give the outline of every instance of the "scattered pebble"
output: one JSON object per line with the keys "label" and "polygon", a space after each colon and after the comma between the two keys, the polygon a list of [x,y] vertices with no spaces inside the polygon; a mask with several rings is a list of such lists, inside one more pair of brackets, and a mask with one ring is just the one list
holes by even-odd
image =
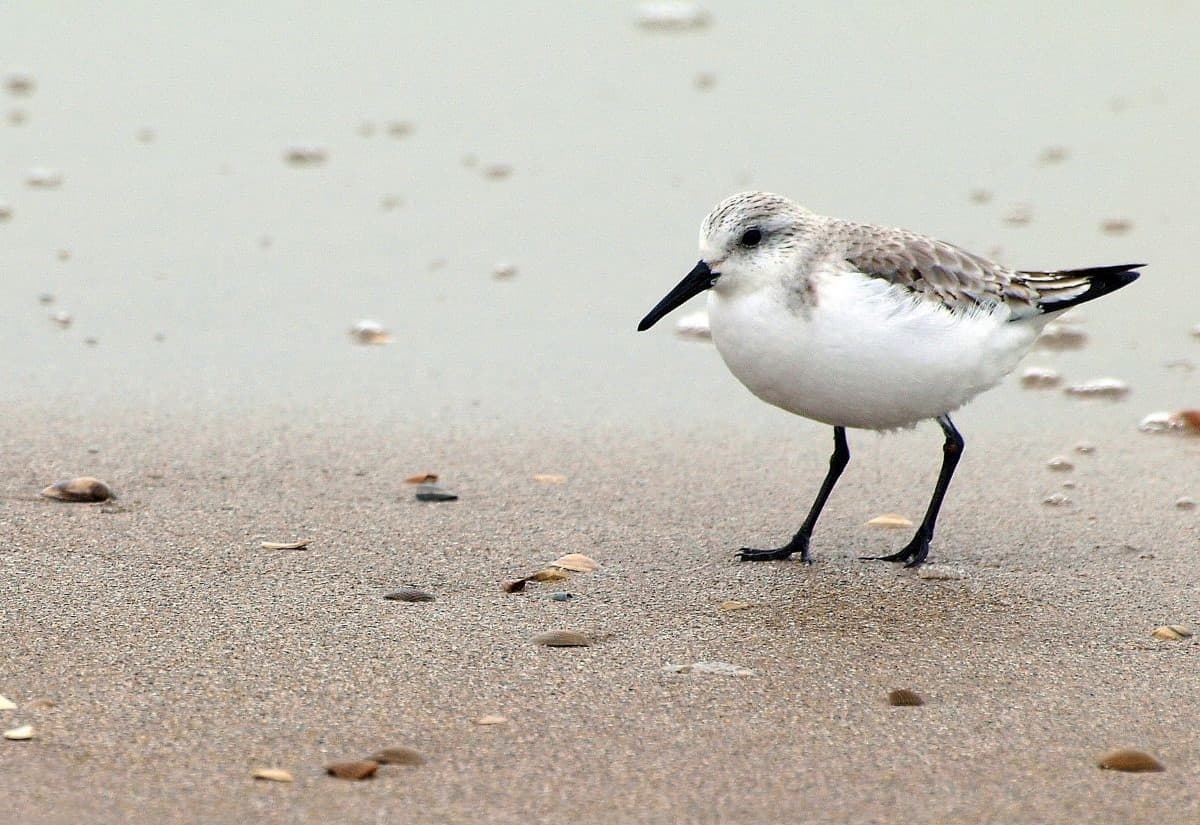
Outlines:
{"label": "scattered pebble", "polygon": [[1200,323],[1191,328],[1190,333],[1192,336],[1200,338]]}
{"label": "scattered pebble", "polygon": [[6,117],[9,124],[13,126],[19,126],[28,121],[28,113],[26,110],[19,108],[14,108],[9,110]]}
{"label": "scattered pebble", "polygon": [[378,346],[392,343],[394,339],[380,322],[372,320],[365,319],[357,322],[351,327],[349,334],[355,343],[366,346],[371,345]]}
{"label": "scattered pebble", "polygon": [[751,608],[753,605],[747,602],[735,600],[727,600],[720,603],[719,609],[723,611],[737,611]]}
{"label": "scattered pebble", "polygon": [[1030,205],[1026,204],[1015,204],[1006,213],[1003,219],[1005,223],[1011,226],[1021,226],[1029,224],[1032,219],[1032,209]]}
{"label": "scattered pebble", "polygon": [[261,542],[261,548],[271,550],[283,550],[306,549],[312,539],[306,539],[290,542],[273,542],[267,541]]}
{"label": "scattered pebble", "polygon": [[105,501],[112,497],[112,493],[108,485],[96,478],[84,476],[58,482],[43,489],[39,495],[57,500],[71,502],[98,502]]}
{"label": "scattered pebble", "polygon": [[1074,464],[1063,456],[1055,456],[1048,461],[1046,465],[1048,469],[1056,471],[1070,471],[1074,469]]}
{"label": "scattered pebble", "polygon": [[153,130],[147,127],[144,127],[138,130],[135,137],[139,142],[146,143],[152,142],[155,138],[155,134]]}
{"label": "scattered pebble", "polygon": [[537,482],[547,484],[562,484],[566,482],[568,478],[564,475],[554,474],[535,474],[531,477]]}
{"label": "scattered pebble", "polygon": [[1124,218],[1110,218],[1103,220],[1100,224],[1100,228],[1103,233],[1109,235],[1120,235],[1125,234],[1133,228],[1133,222]]}
{"label": "scattered pebble", "polygon": [[710,72],[698,72],[693,79],[693,84],[696,89],[702,91],[708,91],[715,87],[717,80],[716,75]]}
{"label": "scattered pebble", "polygon": [[428,592],[418,588],[412,587],[404,587],[394,591],[390,592],[384,595],[384,600],[390,600],[415,603],[431,602],[435,600],[435,596]]}
{"label": "scattered pebble", "polygon": [[1156,639],[1167,641],[1177,641],[1188,638],[1194,635],[1192,629],[1185,625],[1170,625],[1157,627],[1151,634]]}
{"label": "scattered pebble", "polygon": [[553,647],[577,647],[590,646],[591,642],[588,636],[578,632],[566,630],[552,630],[539,633],[533,636],[532,640],[535,644]]}
{"label": "scattered pebble", "polygon": [[699,310],[680,317],[675,325],[675,333],[681,337],[702,340],[711,340],[711,332],[708,314],[706,310]]}
{"label": "scattered pebble", "polygon": [[570,579],[568,575],[560,569],[548,568],[538,571],[530,576],[526,577],[526,581],[535,581],[541,583],[563,581]]}
{"label": "scattered pebble", "polygon": [[392,211],[401,207],[404,205],[404,201],[402,197],[397,195],[385,195],[380,202],[381,208],[385,211]]}
{"label": "scattered pebble", "polygon": [[1087,340],[1087,334],[1082,330],[1056,321],[1045,326],[1035,342],[1035,348],[1061,351],[1068,350],[1077,350],[1083,348]]}
{"label": "scattered pebble", "polygon": [[294,166],[313,166],[323,164],[328,158],[328,149],[320,144],[298,143],[285,148],[283,155],[285,161]]}
{"label": "scattered pebble", "polygon": [[34,728],[30,725],[26,724],[15,728],[4,731],[3,735],[5,739],[16,741],[23,741],[32,739],[34,736]]}
{"label": "scattered pebble", "polygon": [[89,336],[84,338],[83,343],[87,346],[95,346],[99,343],[97,338],[93,336]]}
{"label": "scattered pebble", "polygon": [[26,181],[30,187],[43,189],[58,188],[63,182],[63,175],[61,171],[47,167],[33,167],[27,172]]}
{"label": "scattered pebble", "polygon": [[1065,161],[1068,156],[1068,150],[1062,146],[1051,146],[1043,149],[1039,156],[1039,162],[1044,165],[1056,164]]}
{"label": "scattered pebble", "polygon": [[18,706],[13,702],[3,695],[0,695],[0,711],[16,710]]}
{"label": "scattered pebble", "polygon": [[1066,394],[1080,397],[1118,399],[1127,395],[1130,390],[1128,383],[1116,378],[1104,377],[1069,386],[1064,389]]}
{"label": "scattered pebble", "polygon": [[1118,749],[1110,752],[1102,757],[1097,764],[1102,769],[1129,772],[1160,772],[1165,770],[1164,766],[1155,758],[1143,752],[1129,749]]}
{"label": "scattered pebble", "polygon": [[474,724],[482,726],[490,726],[499,725],[507,723],[508,719],[502,715],[492,714],[488,714],[474,720]]}
{"label": "scattered pebble", "polygon": [[388,123],[386,129],[389,136],[396,138],[402,138],[411,135],[415,130],[415,123],[411,121],[403,120],[401,121],[392,121]]}
{"label": "scattered pebble", "polygon": [[332,763],[326,766],[326,773],[341,779],[356,781],[364,780],[374,776],[380,765],[375,760],[357,760],[353,761],[343,761]]}
{"label": "scattered pebble", "polygon": [[975,204],[985,204],[991,202],[993,195],[989,190],[979,188],[970,190],[968,194],[969,201]]}
{"label": "scattered pebble", "polygon": [[0,222],[10,220],[13,214],[12,208],[7,202],[0,201]]}
{"label": "scattered pebble", "polygon": [[1097,448],[1094,443],[1084,441],[1077,443],[1074,447],[1074,452],[1081,454],[1093,454]]}
{"label": "scattered pebble", "polygon": [[1058,507],[1068,505],[1071,503],[1071,499],[1063,493],[1054,493],[1044,498],[1042,502],[1044,505]]}
{"label": "scattered pebble", "polygon": [[403,482],[407,484],[429,484],[436,483],[439,478],[438,474],[428,472],[421,474],[417,474],[407,477]]}
{"label": "scattered pebble", "polygon": [[573,594],[569,592],[555,592],[549,596],[553,600],[563,602],[571,600],[573,598]]}
{"label": "scattered pebble", "polygon": [[902,688],[893,690],[888,693],[888,704],[895,707],[910,707],[921,706],[925,704],[923,699],[915,692],[911,690]]}
{"label": "scattered pebble", "polygon": [[418,751],[412,748],[400,746],[385,748],[372,755],[369,759],[382,765],[406,765],[415,766],[424,764],[425,760]]}
{"label": "scattered pebble", "polygon": [[913,526],[913,522],[902,515],[893,513],[886,513],[875,517],[866,522],[866,526],[894,529],[910,528]]}
{"label": "scattered pebble", "polygon": [[450,492],[444,488],[438,485],[430,483],[418,484],[415,495],[417,500],[428,502],[442,502],[458,500],[458,495]]}
{"label": "scattered pebble", "polygon": [[711,22],[711,17],[708,12],[696,3],[685,0],[660,0],[656,2],[641,2],[637,10],[637,24],[644,29],[655,31],[678,31],[697,30],[707,27]]}
{"label": "scattered pebble", "polygon": [[289,783],[294,781],[294,777],[289,771],[276,768],[258,768],[253,771],[252,775],[254,779],[260,780]]}
{"label": "scattered pebble", "polygon": [[1026,388],[1036,389],[1056,387],[1061,381],[1061,374],[1055,370],[1049,368],[1033,366],[1025,369],[1021,374],[1020,379],[1021,385]]}
{"label": "scattered pebble", "polygon": [[664,672],[685,674],[694,673],[716,675],[739,676],[748,676],[757,675],[754,670],[730,663],[721,661],[699,661],[688,664],[669,664],[664,667]]}
{"label": "scattered pebble", "polygon": [[575,572],[583,572],[581,573],[593,572],[599,568],[599,564],[586,555],[576,553],[572,553],[563,556],[552,562],[552,566]]}
{"label": "scattered pebble", "polygon": [[506,280],[511,279],[516,276],[517,272],[516,266],[507,262],[499,262],[493,266],[492,273],[493,278],[500,280]]}
{"label": "scattered pebble", "polygon": [[1189,496],[1182,496],[1175,501],[1174,505],[1177,509],[1186,510],[1195,510],[1200,503],[1196,498]]}
{"label": "scattered pebble", "polygon": [[5,76],[5,86],[8,92],[15,96],[28,96],[32,94],[36,87],[36,81],[32,73],[26,70],[12,70]]}
{"label": "scattered pebble", "polygon": [[505,179],[511,176],[513,169],[511,165],[500,163],[495,163],[483,167],[482,172],[485,178],[496,180],[500,180]]}

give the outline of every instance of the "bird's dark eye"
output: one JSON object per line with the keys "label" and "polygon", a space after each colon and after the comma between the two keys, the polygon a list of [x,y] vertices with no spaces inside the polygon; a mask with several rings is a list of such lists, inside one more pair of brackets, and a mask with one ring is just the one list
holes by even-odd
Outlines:
{"label": "bird's dark eye", "polygon": [[752,228],[743,233],[740,239],[741,246],[749,247],[753,247],[759,244],[762,238],[762,234],[760,230],[756,228]]}

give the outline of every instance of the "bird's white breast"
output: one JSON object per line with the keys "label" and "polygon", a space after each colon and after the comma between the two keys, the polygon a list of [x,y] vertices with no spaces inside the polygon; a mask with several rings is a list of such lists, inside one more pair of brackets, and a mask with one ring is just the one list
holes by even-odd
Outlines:
{"label": "bird's white breast", "polygon": [[979,393],[997,384],[1016,364],[1034,340],[1041,324],[1037,319],[1009,322],[1009,312],[1003,305],[989,312],[951,313],[928,299],[917,298],[883,280],[851,272],[815,271],[804,305],[781,284],[765,285],[751,291],[713,289],[709,294],[709,315],[714,342],[730,371],[759,398],[783,409],[827,424],[870,429],[895,429],[952,411]]}

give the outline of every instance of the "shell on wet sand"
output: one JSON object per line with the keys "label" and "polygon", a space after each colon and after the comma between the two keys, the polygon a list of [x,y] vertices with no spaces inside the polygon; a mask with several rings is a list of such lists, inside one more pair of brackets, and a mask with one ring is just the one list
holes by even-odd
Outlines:
{"label": "shell on wet sand", "polygon": [[68,502],[100,502],[105,501],[113,497],[112,491],[105,482],[90,476],[84,476],[58,482],[43,489],[40,494],[45,497]]}

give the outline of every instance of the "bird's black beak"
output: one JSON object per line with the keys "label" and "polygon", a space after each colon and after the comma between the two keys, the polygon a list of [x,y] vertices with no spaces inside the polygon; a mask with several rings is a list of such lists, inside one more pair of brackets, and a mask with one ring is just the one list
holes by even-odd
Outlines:
{"label": "bird's black beak", "polygon": [[716,276],[702,259],[638,324],[637,331],[646,331],[663,317],[693,297],[710,288]]}

